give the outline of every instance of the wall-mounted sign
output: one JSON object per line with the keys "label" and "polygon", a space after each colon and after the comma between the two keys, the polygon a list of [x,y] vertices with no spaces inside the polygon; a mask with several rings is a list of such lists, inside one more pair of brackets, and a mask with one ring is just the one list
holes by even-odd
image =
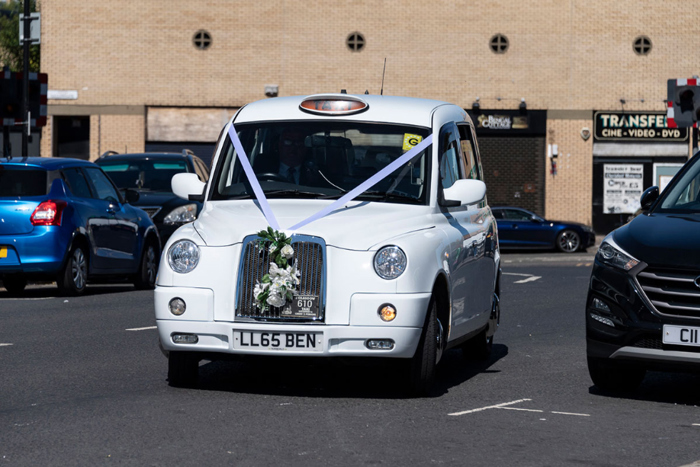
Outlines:
{"label": "wall-mounted sign", "polygon": [[594,116],[594,141],[601,141],[633,142],[646,141],[652,141],[656,142],[667,141],[679,142],[688,141],[689,133],[687,128],[668,128],[665,112],[623,112],[595,111]]}
{"label": "wall-mounted sign", "polygon": [[519,134],[527,135],[544,134],[546,129],[546,111],[530,110],[523,112],[519,110],[474,110],[468,109],[467,111],[474,124],[477,134],[486,134],[495,135],[504,133],[508,133],[512,135]]}
{"label": "wall-mounted sign", "polygon": [[604,164],[603,177],[603,181],[604,185],[603,190],[603,214],[633,214],[636,210],[640,208],[640,199],[643,189],[643,164]]}

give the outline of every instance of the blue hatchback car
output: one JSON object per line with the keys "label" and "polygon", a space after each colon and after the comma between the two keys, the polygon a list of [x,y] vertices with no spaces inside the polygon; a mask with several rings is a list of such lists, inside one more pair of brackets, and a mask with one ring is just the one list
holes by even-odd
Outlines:
{"label": "blue hatchback car", "polygon": [[586,225],[578,223],[546,220],[532,212],[518,207],[506,206],[492,208],[493,214],[497,222],[499,242],[502,249],[555,249],[567,253],[582,251],[595,244],[595,234],[592,228]]}
{"label": "blue hatchback car", "polygon": [[157,230],[148,215],[142,210],[129,205],[124,196],[131,202],[138,200],[138,193],[128,189],[123,196],[98,165],[83,160],[39,157],[18,159],[0,160],[0,280],[10,293],[20,293],[29,280],[47,280],[56,281],[61,292],[70,295],[83,293],[88,282],[131,281],[139,288],[154,288],[160,253],[160,242]]}

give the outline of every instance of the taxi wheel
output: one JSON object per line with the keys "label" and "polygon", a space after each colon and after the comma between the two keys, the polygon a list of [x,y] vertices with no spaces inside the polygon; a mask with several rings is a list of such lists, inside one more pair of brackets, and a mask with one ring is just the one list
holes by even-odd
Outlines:
{"label": "taxi wheel", "polygon": [[88,258],[82,246],[77,245],[72,248],[65,265],[57,280],[57,284],[60,292],[64,295],[80,295],[85,291],[87,282]]}
{"label": "taxi wheel", "polygon": [[170,351],[168,357],[168,377],[169,385],[175,387],[192,387],[196,385],[198,377],[198,373],[199,359],[191,353]]}
{"label": "taxi wheel", "polygon": [[27,280],[23,276],[19,275],[14,275],[12,276],[5,276],[2,281],[3,285],[7,291],[11,294],[18,294],[22,292],[25,288],[27,284]]}
{"label": "taxi wheel", "polygon": [[415,396],[426,396],[430,394],[434,382],[438,355],[439,324],[437,317],[437,305],[435,299],[432,297],[428,309],[428,314],[420,340],[415,354],[410,362],[410,370],[409,389],[411,394]]}
{"label": "taxi wheel", "polygon": [[567,253],[573,253],[579,250],[581,246],[580,236],[576,232],[572,230],[567,229],[559,233],[556,240],[556,247],[561,251]]}
{"label": "taxi wheel", "polygon": [[591,379],[596,386],[601,389],[611,391],[633,391],[640,385],[645,376],[646,371],[644,369],[626,366],[606,359],[601,359],[588,357],[588,368]]}
{"label": "taxi wheel", "polygon": [[156,247],[151,240],[146,246],[143,252],[140,266],[134,284],[137,289],[146,290],[150,290],[155,288],[156,276],[157,276],[159,255]]}

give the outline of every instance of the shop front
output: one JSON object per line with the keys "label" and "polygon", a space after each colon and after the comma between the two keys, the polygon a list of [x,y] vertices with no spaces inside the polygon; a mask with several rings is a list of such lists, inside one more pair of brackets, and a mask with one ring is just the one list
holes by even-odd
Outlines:
{"label": "shop front", "polygon": [[663,189],[689,157],[689,132],[687,128],[667,128],[666,123],[666,114],[662,112],[630,112],[596,111],[594,115],[592,210],[593,229],[600,234],[605,234],[624,224],[637,213],[640,207],[640,197],[645,189],[655,185]]}
{"label": "shop front", "polygon": [[466,109],[475,125],[485,180],[488,187],[488,203],[493,206],[506,205],[522,207],[543,216],[545,209],[545,187],[546,127],[547,115],[546,111],[532,110],[494,110]]}

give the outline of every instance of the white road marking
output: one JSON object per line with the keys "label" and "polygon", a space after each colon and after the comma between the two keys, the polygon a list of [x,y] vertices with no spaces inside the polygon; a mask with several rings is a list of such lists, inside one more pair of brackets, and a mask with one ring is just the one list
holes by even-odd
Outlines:
{"label": "white road marking", "polygon": [[126,331],[139,331],[148,330],[157,329],[157,326],[150,326],[152,327],[148,327],[136,328],[126,329]]}
{"label": "white road marking", "polygon": [[14,344],[10,343],[0,343],[0,347],[7,346],[11,346]]}
{"label": "white road marking", "polygon": [[693,423],[692,426],[700,426],[700,423]]}
{"label": "white road marking", "polygon": [[557,414],[567,415],[576,416],[581,416],[588,417],[591,415],[587,414],[575,413],[561,412],[553,411],[550,413]]}
{"label": "white road marking", "polygon": [[534,275],[530,274],[516,273],[511,273],[503,272],[502,275],[509,275],[518,276],[531,277]]}
{"label": "white road marking", "polygon": [[526,279],[521,280],[513,282],[516,284],[521,284],[523,283],[535,281],[541,278],[541,276],[531,276],[533,277],[529,277]]}
{"label": "white road marking", "polygon": [[482,411],[490,409],[503,407],[520,403],[522,402],[531,401],[531,399],[522,399],[500,404],[470,410],[454,413],[447,414],[450,416],[458,416]]}
{"label": "white road marking", "polygon": [[32,301],[47,300],[54,299],[57,297],[37,297],[33,298],[7,298],[1,299],[4,301]]}
{"label": "white road marking", "polygon": [[498,407],[498,409],[509,410],[523,411],[532,412],[536,412],[541,413],[544,411],[542,410],[534,409],[530,409],[511,407]]}

